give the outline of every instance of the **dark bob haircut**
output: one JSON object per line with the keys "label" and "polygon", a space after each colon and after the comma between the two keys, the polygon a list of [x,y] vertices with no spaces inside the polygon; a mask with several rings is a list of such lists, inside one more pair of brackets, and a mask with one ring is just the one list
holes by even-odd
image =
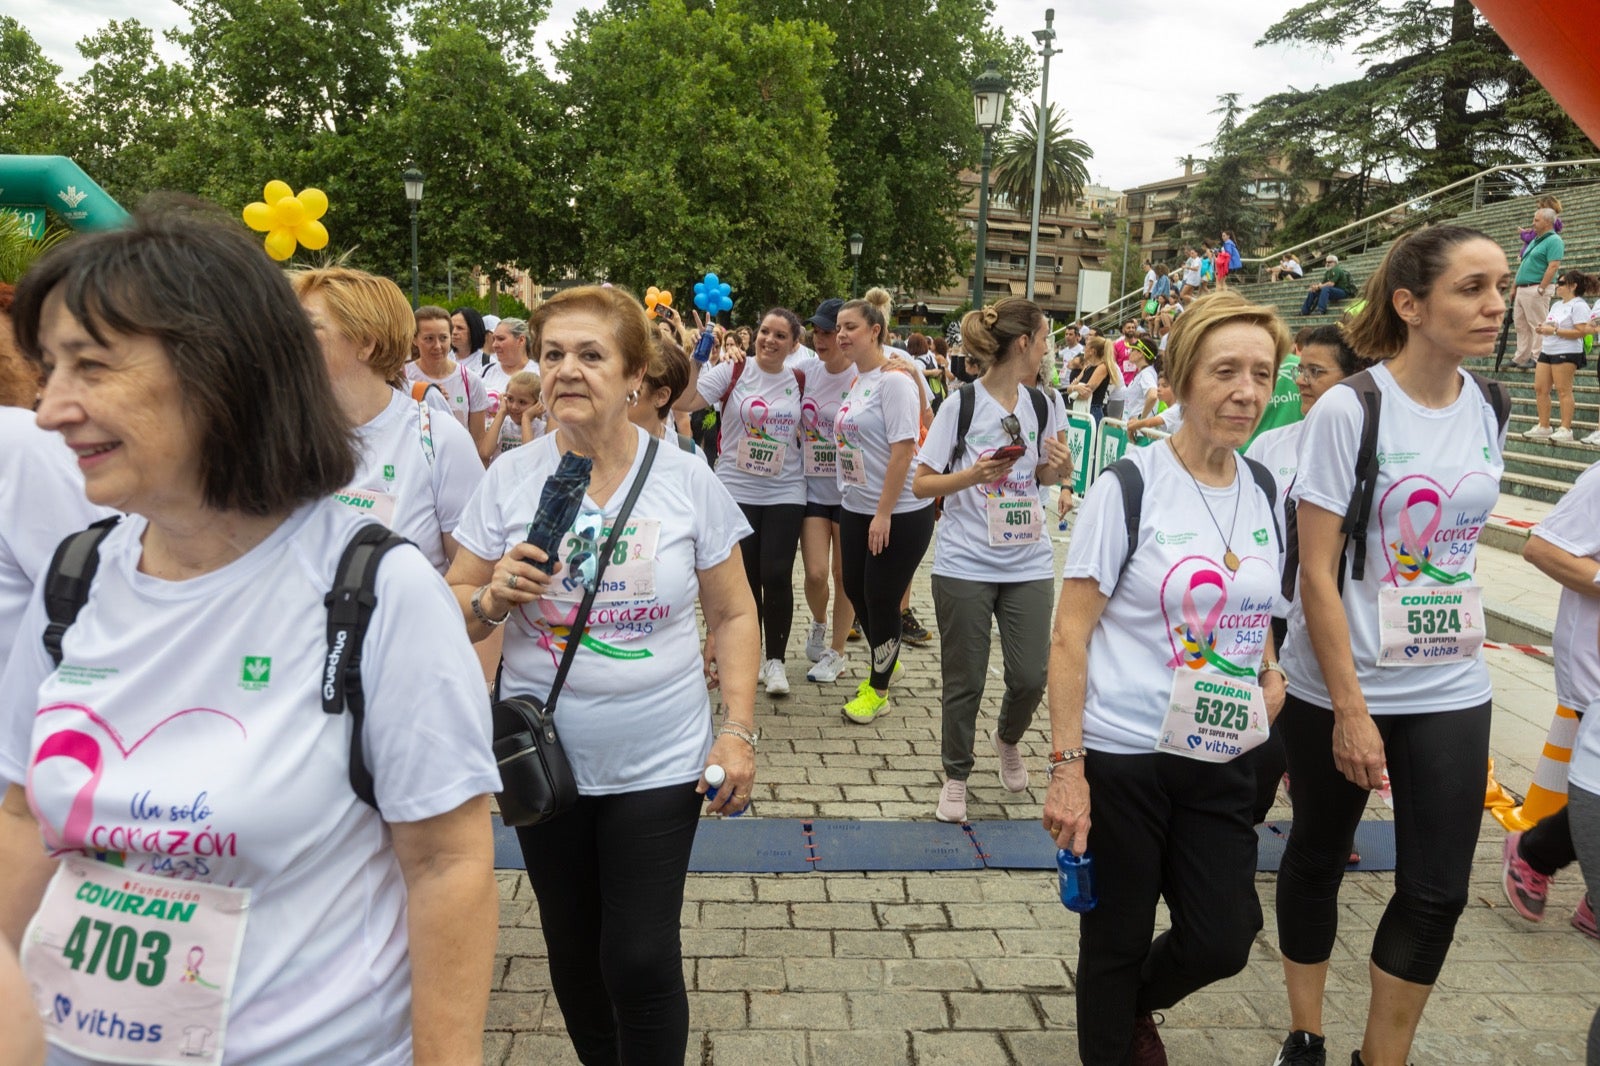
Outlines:
{"label": "dark bob haircut", "polygon": [[13,310],[17,343],[27,357],[41,362],[40,325],[46,301],[59,295],[65,309],[101,346],[113,347],[115,335],[152,338],[160,342],[182,384],[184,409],[198,432],[202,498],[208,508],[260,516],[282,513],[343,488],[356,474],[354,437],[335,401],[321,349],[285,275],[242,228],[204,205],[169,203],[137,213],[127,228],[74,237],[43,256],[18,284]]}

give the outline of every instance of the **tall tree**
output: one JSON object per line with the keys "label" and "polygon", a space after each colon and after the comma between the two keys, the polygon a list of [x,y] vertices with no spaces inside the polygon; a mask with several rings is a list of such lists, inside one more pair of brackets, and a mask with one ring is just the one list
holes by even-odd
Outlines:
{"label": "tall tree", "polygon": [[0,153],[61,153],[68,142],[73,110],[57,81],[62,69],[46,57],[29,31],[13,16],[0,15]]}
{"label": "tall tree", "polygon": [[[691,283],[710,269],[731,283],[741,316],[772,302],[798,307],[838,290],[843,237],[834,212],[835,171],[829,157],[829,118],[821,85],[829,66],[830,33],[820,25],[749,18],[732,3],[689,10],[683,0],[651,0],[580,16],[576,30],[557,51],[570,123],[564,149],[575,162],[572,194],[581,224],[582,269],[641,292],[651,284],[675,290],[685,308]],[[664,40],[690,42],[684,47],[663,47]]]}
{"label": "tall tree", "polygon": [[164,162],[187,133],[188,123],[181,107],[192,91],[186,68],[170,65],[155,52],[153,33],[136,20],[112,21],[77,44],[80,55],[91,63],[87,71],[73,83],[72,96],[77,106],[74,126],[77,136],[71,155],[116,199],[130,206],[156,187]]}
{"label": "tall tree", "polygon": [[[1094,152],[1084,141],[1071,137],[1072,132],[1055,104],[1047,106],[1043,125],[1044,161],[1040,211],[1050,213],[1074,203],[1090,180],[1087,165]],[[1041,139],[1036,108],[1022,116],[1020,129],[1008,132],[996,147],[993,177],[995,191],[1025,211],[1032,205],[1037,149]]]}
{"label": "tall tree", "polygon": [[1267,219],[1258,205],[1259,180],[1272,173],[1269,161],[1239,135],[1242,110],[1237,93],[1225,93],[1218,97],[1219,107],[1211,112],[1221,116],[1216,134],[1210,144],[1213,155],[1203,163],[1204,178],[1184,194],[1180,202],[1181,233],[1187,240],[1215,239],[1225,229],[1242,238],[1241,246],[1250,247],[1266,225]]}

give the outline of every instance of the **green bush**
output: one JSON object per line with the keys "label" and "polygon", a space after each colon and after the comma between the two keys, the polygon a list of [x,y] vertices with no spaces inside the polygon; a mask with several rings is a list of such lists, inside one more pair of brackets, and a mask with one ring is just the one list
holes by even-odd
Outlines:
{"label": "green bush", "polygon": [[499,295],[497,311],[491,311],[491,295],[479,296],[470,289],[466,291],[457,291],[452,301],[444,292],[421,292],[420,305],[435,305],[444,307],[452,311],[462,307],[472,307],[484,314],[494,313],[501,318],[512,317],[527,319],[531,312],[529,308],[514,296],[504,292]]}

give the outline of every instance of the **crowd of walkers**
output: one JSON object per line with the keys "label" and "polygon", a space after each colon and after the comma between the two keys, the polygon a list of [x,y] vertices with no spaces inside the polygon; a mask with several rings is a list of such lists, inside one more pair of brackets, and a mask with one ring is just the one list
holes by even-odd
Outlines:
{"label": "crowd of walkers", "polygon": [[[1295,815],[1274,897],[1288,1003],[1279,1063],[1324,1063],[1323,1004],[1344,872],[1367,795],[1387,782],[1395,809],[1396,885],[1370,944],[1371,1007],[1352,1064],[1403,1064],[1464,906],[1481,816],[1491,701],[1474,546],[1504,470],[1504,396],[1462,366],[1492,351],[1514,276],[1497,244],[1474,230],[1439,225],[1399,240],[1364,289],[1361,313],[1292,338],[1277,313],[1225,288],[1232,241],[1182,275],[1175,309],[1052,349],[1051,323],[1033,302],[1007,297],[962,317],[959,342],[893,334],[884,294],[767,311],[741,332],[647,311],[621,287],[570,287],[518,320],[408,303],[393,282],[342,266],[282,273],[242,234],[199,213],[165,211],[61,245],[24,276],[11,307],[17,344],[0,343],[1,488],[13,501],[0,582],[0,947],[18,950],[56,1062],[476,1062],[497,929],[490,800],[516,806],[509,754],[560,747],[569,797],[516,827],[567,1032],[582,1063],[682,1063],[690,1024],[678,931],[691,849],[701,814],[743,814],[759,775],[758,699],[789,695],[791,643],[803,646],[809,682],[840,689],[841,729],[870,728],[892,710],[905,642],[938,640],[942,740],[933,818],[965,823],[981,728],[1004,790],[1029,788],[1028,736],[1048,737],[1043,827],[1064,851],[1095,856],[1100,904],[1083,915],[1076,972],[1079,1054],[1085,1064],[1164,1063],[1158,1012],[1244,967],[1261,924],[1255,833],[1287,773]],[[1067,405],[1104,417],[1114,399],[1132,424],[1166,434],[1105,470],[1080,502],[1058,590],[1046,507],[1072,501]],[[1600,740],[1577,745],[1571,821],[1507,850],[1527,912],[1541,906],[1550,862],[1600,863]],[[1580,598],[1593,591],[1592,502],[1548,529],[1550,571]],[[1303,421],[1259,435],[1289,354]],[[996,721],[980,727],[994,633],[1003,663]],[[909,588],[930,569],[936,637],[917,624]],[[500,729],[509,704],[534,707],[535,737]]]}

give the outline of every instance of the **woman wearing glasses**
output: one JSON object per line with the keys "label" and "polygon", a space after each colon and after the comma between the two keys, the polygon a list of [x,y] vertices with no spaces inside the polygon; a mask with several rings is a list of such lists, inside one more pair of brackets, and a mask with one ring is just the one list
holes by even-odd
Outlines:
{"label": "woman wearing glasses", "polygon": [[[1324,325],[1311,328],[1299,348],[1300,360],[1296,376],[1302,420],[1320,397],[1340,381],[1372,364],[1361,357],[1346,343],[1338,325]],[[1286,528],[1284,506],[1298,470],[1297,455],[1305,423],[1300,421],[1259,434],[1243,453],[1263,465],[1273,475],[1278,493],[1274,506],[1280,529]],[[1275,799],[1285,763],[1280,723],[1275,723],[1270,739],[1255,752],[1258,789],[1253,822],[1263,823]],[[1282,648],[1292,599],[1279,595],[1275,601],[1272,624],[1275,646]]]}
{"label": "woman wearing glasses", "polygon": [[[689,1028],[678,931],[685,879],[709,764],[723,766],[728,777],[709,810],[735,814],[749,803],[755,767],[754,697],[759,643],[754,605],[737,548],[750,530],[733,499],[704,462],[674,446],[659,446],[609,567],[561,696],[555,718],[581,794],[575,807],[544,823],[517,830],[526,866],[539,906],[554,990],[580,1061],[682,1064]],[[594,581],[594,551],[642,471],[649,435],[628,421],[629,406],[639,397],[656,343],[642,307],[621,289],[587,286],[564,290],[534,311],[529,324],[546,406],[557,429],[495,462],[469,504],[456,536],[462,548],[448,576],[474,641],[505,625],[502,692],[548,696],[584,587]],[[548,556],[523,540],[538,511],[542,488],[567,451],[594,460],[585,501],[552,574],[539,567]],[[697,600],[717,645],[725,719],[714,724],[701,675]]]}
{"label": "woman wearing glasses", "polygon": [[[1001,783],[1008,792],[1022,792],[1029,779],[1018,746],[1044,693],[1054,568],[1039,485],[1056,482],[1070,471],[1071,452],[1060,438],[1054,408],[1035,384],[1047,347],[1048,321],[1034,302],[1012,297],[964,316],[961,331],[971,364],[983,369],[983,376],[940,408],[918,455],[912,490],[920,498],[945,497],[943,519],[938,525],[932,581],[933,596],[942,642],[942,757],[945,779],[935,813],[940,821],[961,822],[967,818],[967,782],[973,767],[976,722],[989,664],[991,625],[998,624],[1005,667],[1005,691],[991,742],[998,758]],[[963,440],[958,437],[961,410],[971,410],[971,422]]]}

